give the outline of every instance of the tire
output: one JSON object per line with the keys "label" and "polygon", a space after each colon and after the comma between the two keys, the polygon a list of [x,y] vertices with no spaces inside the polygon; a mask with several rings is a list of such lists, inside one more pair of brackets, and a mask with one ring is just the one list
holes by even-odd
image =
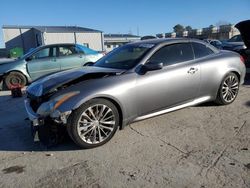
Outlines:
{"label": "tire", "polygon": [[222,105],[226,105],[230,104],[236,99],[239,89],[239,80],[238,76],[234,73],[230,72],[232,73],[227,74],[222,81],[220,87],[218,91],[217,97],[215,101],[217,104]]}
{"label": "tire", "polygon": [[4,79],[5,86],[9,89],[11,89],[11,86],[17,85],[21,85],[19,86],[23,87],[27,84],[27,80],[25,76],[22,73],[18,72],[10,72]]}
{"label": "tire", "polygon": [[92,99],[82,105],[77,109],[69,116],[67,128],[68,133],[72,140],[78,145],[82,148],[88,149],[103,145],[109,141],[114,135],[120,123],[119,113],[115,105],[111,102],[107,100],[103,99]]}

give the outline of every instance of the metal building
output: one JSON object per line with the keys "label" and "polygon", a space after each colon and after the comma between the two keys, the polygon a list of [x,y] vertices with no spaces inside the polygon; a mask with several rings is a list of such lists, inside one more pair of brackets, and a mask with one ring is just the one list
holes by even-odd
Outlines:
{"label": "metal building", "polygon": [[136,41],[140,40],[141,37],[139,36],[128,34],[105,34],[104,37],[105,51],[107,51],[107,52],[111,51],[115,48],[130,42]]}
{"label": "metal building", "polygon": [[28,52],[32,48],[42,45],[57,43],[76,43],[81,44],[98,51],[104,51],[104,44],[103,35],[102,31],[82,27],[74,26],[21,26],[5,25],[2,27],[3,31],[5,45],[7,50],[17,47],[23,48],[23,52]]}

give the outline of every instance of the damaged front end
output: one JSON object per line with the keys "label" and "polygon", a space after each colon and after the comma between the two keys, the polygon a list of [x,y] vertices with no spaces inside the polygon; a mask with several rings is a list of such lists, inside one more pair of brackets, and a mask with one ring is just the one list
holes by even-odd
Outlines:
{"label": "damaged front end", "polygon": [[67,124],[67,120],[72,111],[67,111],[61,112],[57,109],[61,104],[70,98],[78,94],[79,94],[79,90],[78,92],[71,92],[60,96],[48,101],[44,102],[43,98],[31,96],[28,92],[27,99],[25,99],[25,107],[31,122],[31,128],[33,137],[35,142],[37,141],[41,141],[46,145],[53,145],[58,143],[64,135],[63,133],[66,125]]}
{"label": "damaged front end", "polygon": [[67,110],[61,110],[60,106],[63,106],[64,103],[69,102],[70,98],[79,97],[80,93],[80,89],[73,86],[74,85],[90,80],[112,76],[116,75],[118,73],[114,71],[104,72],[90,72],[92,73],[68,71],[69,72],[59,73],[56,75],[51,75],[38,80],[31,84],[27,89],[27,97],[25,101],[25,107],[31,122],[31,125],[34,138],[34,141],[40,141],[46,144],[46,145],[50,145],[58,143],[58,138],[60,138],[62,133],[61,129],[65,129],[68,122],[68,118],[72,112],[72,108],[68,108]]}

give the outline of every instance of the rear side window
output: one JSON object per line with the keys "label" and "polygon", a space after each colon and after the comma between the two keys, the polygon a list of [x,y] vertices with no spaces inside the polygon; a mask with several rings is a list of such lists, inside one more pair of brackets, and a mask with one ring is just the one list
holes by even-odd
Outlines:
{"label": "rear side window", "polygon": [[201,58],[209,55],[214,53],[214,51],[205,45],[200,43],[192,43],[193,48],[194,50],[195,58]]}
{"label": "rear side window", "polygon": [[60,46],[59,49],[59,56],[67,56],[72,55],[77,53],[74,46]]}
{"label": "rear side window", "polygon": [[159,62],[164,64],[164,66],[178,63],[187,61],[195,59],[194,58],[194,57],[191,44],[189,43],[177,43],[179,44],[174,44],[163,47],[156,52],[150,59],[150,61],[154,62]]}

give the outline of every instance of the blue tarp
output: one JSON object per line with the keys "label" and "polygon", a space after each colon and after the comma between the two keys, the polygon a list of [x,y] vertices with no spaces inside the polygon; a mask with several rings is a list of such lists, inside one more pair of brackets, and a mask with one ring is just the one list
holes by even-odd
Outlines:
{"label": "blue tarp", "polygon": [[98,52],[87,47],[77,44],[76,46],[80,49],[86,54],[98,54]]}

